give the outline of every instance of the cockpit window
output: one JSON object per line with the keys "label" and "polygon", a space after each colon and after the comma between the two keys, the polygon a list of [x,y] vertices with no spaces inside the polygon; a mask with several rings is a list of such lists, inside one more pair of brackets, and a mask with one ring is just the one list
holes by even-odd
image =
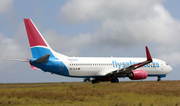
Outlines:
{"label": "cockpit window", "polygon": [[165,64],[168,65],[168,63]]}

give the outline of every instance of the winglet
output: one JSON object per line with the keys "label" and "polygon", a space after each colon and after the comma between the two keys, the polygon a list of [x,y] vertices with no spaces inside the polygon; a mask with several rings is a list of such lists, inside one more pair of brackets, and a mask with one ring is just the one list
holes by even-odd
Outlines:
{"label": "winglet", "polygon": [[150,53],[147,46],[144,47],[146,47],[146,51],[147,61],[151,61],[152,62],[153,61],[151,57]]}

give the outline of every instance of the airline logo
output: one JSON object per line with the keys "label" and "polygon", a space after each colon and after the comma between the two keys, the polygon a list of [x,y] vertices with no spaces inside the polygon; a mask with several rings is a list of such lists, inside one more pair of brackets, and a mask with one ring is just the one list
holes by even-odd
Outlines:
{"label": "airline logo", "polygon": [[[121,67],[124,68],[137,63],[139,62],[131,62],[133,61],[125,62],[118,62],[115,60],[112,61],[113,67],[116,67],[117,69],[117,66],[120,70]],[[147,68],[151,67],[158,68],[159,67],[159,63],[157,62],[152,62],[152,63],[142,66],[145,67],[149,67]]]}
{"label": "airline logo", "polygon": [[78,59],[67,59],[72,62],[74,61],[78,61]]}

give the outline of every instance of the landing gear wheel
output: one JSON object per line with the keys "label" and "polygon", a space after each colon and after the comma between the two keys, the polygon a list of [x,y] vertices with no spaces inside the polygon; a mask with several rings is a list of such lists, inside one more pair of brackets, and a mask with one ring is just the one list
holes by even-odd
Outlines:
{"label": "landing gear wheel", "polygon": [[119,79],[117,77],[115,81],[117,84],[119,81]]}
{"label": "landing gear wheel", "polygon": [[90,78],[86,78],[85,77],[84,82],[90,82],[91,81]]}
{"label": "landing gear wheel", "polygon": [[118,83],[119,81],[119,79],[117,78],[112,78],[111,81],[111,83]]}
{"label": "landing gear wheel", "polygon": [[157,81],[161,81],[161,78],[158,78]]}
{"label": "landing gear wheel", "polygon": [[92,79],[92,84],[99,83],[99,80],[95,79],[93,81]]}
{"label": "landing gear wheel", "polygon": [[159,75],[157,81],[161,81],[161,79]]}

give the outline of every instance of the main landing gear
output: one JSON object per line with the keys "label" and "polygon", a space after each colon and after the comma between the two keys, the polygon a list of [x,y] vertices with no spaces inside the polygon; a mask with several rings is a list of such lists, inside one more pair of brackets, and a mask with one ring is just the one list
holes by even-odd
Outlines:
{"label": "main landing gear", "polygon": [[161,77],[159,75],[157,81],[161,81]]}
{"label": "main landing gear", "polygon": [[91,79],[90,78],[86,78],[85,77],[84,82],[91,82]]}
{"label": "main landing gear", "polygon": [[103,79],[99,78],[95,78],[92,80],[92,84],[99,83],[100,81],[104,82],[105,81],[111,81],[111,83],[118,83],[119,81],[120,80],[116,77],[112,78],[109,78],[105,79],[107,78]]}
{"label": "main landing gear", "polygon": [[117,78],[112,78],[111,81],[111,83],[118,83],[119,81],[119,79]]}
{"label": "main landing gear", "polygon": [[99,80],[95,78],[95,79],[92,80],[92,84],[99,83],[100,81]]}

